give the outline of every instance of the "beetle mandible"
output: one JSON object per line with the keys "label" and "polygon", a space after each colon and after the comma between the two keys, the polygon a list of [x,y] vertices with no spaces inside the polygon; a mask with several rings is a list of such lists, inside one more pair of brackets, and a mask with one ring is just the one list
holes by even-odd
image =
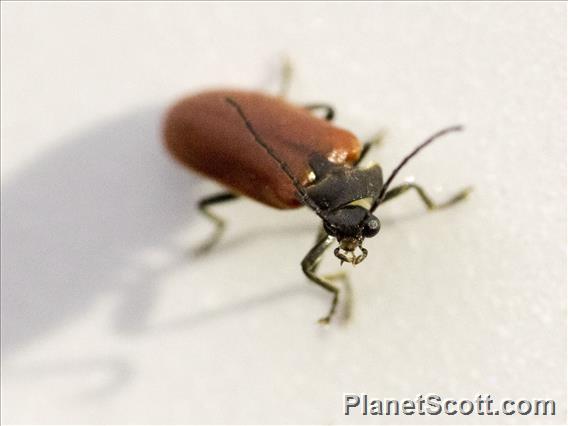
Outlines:
{"label": "beetle mandible", "polygon": [[[448,127],[435,133],[406,156],[384,182],[381,168],[377,163],[361,169],[360,163],[380,138],[362,144],[352,133],[331,124],[335,114],[331,106],[322,103],[300,106],[293,105],[285,100],[291,76],[291,67],[285,62],[279,97],[251,91],[219,90],[204,92],[181,99],[169,111],[164,122],[164,136],[166,147],[174,157],[186,166],[221,183],[228,191],[200,200],[198,207],[216,226],[214,234],[201,248],[201,253],[209,250],[219,239],[224,229],[224,221],[209,210],[212,205],[233,200],[243,195],[275,208],[288,209],[306,206],[322,219],[323,225],[313,246],[302,260],[302,269],[309,280],[332,293],[333,297],[329,312],[318,321],[326,325],[335,313],[340,290],[333,282],[340,278],[348,285],[345,273],[323,276],[317,275],[317,268],[326,249],[337,239],[338,245],[333,252],[340,261],[357,265],[366,258],[368,251],[363,246],[364,239],[376,236],[380,229],[380,221],[374,213],[380,205],[410,190],[415,190],[429,210],[444,208],[464,199],[472,188],[463,189],[444,203],[435,203],[421,186],[408,182],[391,188],[392,181],[404,165],[422,149],[443,135],[461,130],[461,126]],[[314,110],[324,110],[325,116],[321,118],[313,114]]]}

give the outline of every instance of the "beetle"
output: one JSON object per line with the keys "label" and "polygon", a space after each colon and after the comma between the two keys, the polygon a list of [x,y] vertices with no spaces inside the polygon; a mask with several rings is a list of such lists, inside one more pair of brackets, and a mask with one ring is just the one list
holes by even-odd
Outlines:
{"label": "beetle", "polygon": [[[222,184],[228,191],[202,199],[198,204],[199,211],[208,217],[215,225],[215,230],[210,239],[201,246],[200,252],[206,252],[218,241],[224,229],[225,221],[209,210],[211,206],[246,196],[264,204],[279,209],[290,209],[306,206],[323,220],[316,242],[302,260],[302,270],[309,280],[333,294],[333,298],[328,313],[318,321],[326,325],[335,313],[340,291],[333,281],[341,279],[348,285],[347,276],[343,273],[327,276],[317,275],[317,268],[326,249],[337,239],[338,245],[333,252],[340,261],[357,265],[366,258],[368,251],[363,246],[364,239],[376,236],[380,229],[380,222],[374,212],[380,205],[410,190],[415,190],[430,211],[452,205],[466,198],[472,188],[465,188],[443,203],[435,203],[421,186],[408,182],[391,188],[392,181],[404,165],[422,149],[443,135],[461,130],[462,126],[451,126],[435,133],[406,156],[384,182],[381,167],[376,163],[364,168],[359,165],[372,147],[380,141],[380,137],[362,145],[353,133],[332,125],[335,110],[327,104],[295,105],[285,99],[292,69],[285,63],[280,96],[276,96],[253,91],[233,90],[215,90],[203,92],[183,98],[169,109],[164,122],[164,141],[169,152],[182,164]],[[324,118],[313,113],[318,110],[324,110]]]}

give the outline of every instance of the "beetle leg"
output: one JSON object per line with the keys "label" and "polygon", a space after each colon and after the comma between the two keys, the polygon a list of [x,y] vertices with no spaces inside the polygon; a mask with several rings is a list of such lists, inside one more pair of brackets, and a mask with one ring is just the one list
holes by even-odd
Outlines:
{"label": "beetle leg", "polygon": [[[335,312],[337,306],[339,295],[339,288],[333,285],[331,281],[340,279],[344,282],[347,289],[347,295],[350,296],[349,282],[345,273],[341,272],[324,276],[320,276],[316,275],[316,271],[322,259],[325,250],[330,246],[334,239],[332,236],[328,236],[323,230],[319,231],[318,240],[302,261],[302,268],[304,273],[310,281],[322,287],[333,294],[333,300],[329,311],[327,315],[319,320],[319,324],[328,324]],[[350,299],[346,299],[346,318],[350,311]]]}
{"label": "beetle leg", "polygon": [[[293,73],[293,67],[291,62],[289,58],[285,57],[282,62],[281,75],[281,79],[279,93],[279,97],[286,99],[288,96],[291,84]],[[326,121],[332,121],[335,115],[334,107],[326,104],[311,104],[303,107],[310,111],[322,109],[325,110],[325,115],[324,117]]]}
{"label": "beetle leg", "polygon": [[316,243],[317,243],[325,237],[329,236],[328,235],[323,226],[320,226],[320,228],[316,237]]}
{"label": "beetle leg", "polygon": [[365,142],[362,148],[361,153],[359,158],[354,165],[356,166],[359,165],[369,152],[371,149],[382,144],[383,141],[385,136],[385,132],[381,131],[375,136],[371,139],[369,141]]}
{"label": "beetle leg", "polygon": [[293,69],[291,61],[288,57],[284,57],[282,64],[281,73],[281,79],[279,92],[279,96],[284,99],[287,98],[290,89],[292,76],[293,74]]}
{"label": "beetle leg", "polygon": [[324,110],[325,114],[324,119],[327,121],[332,121],[335,115],[335,111],[333,107],[327,104],[311,104],[303,106],[305,110],[306,109],[310,111],[317,110]]}
{"label": "beetle leg", "polygon": [[442,203],[437,203],[431,199],[421,186],[414,183],[405,183],[388,190],[382,203],[383,203],[400,195],[411,189],[415,189],[429,211],[448,207],[466,198],[473,189],[472,187],[468,187],[459,192],[448,200]]}
{"label": "beetle leg", "polygon": [[196,254],[203,254],[210,250],[218,241],[223,233],[225,226],[225,221],[221,218],[210,211],[209,209],[211,205],[217,204],[233,200],[239,197],[239,195],[229,192],[224,192],[211,196],[207,197],[199,201],[198,206],[199,211],[214,223],[215,229],[212,235],[196,249]]}
{"label": "beetle leg", "polygon": [[[286,99],[289,93],[293,74],[293,67],[291,62],[289,58],[285,57],[282,63],[281,74],[281,78],[279,92],[279,97]],[[334,108],[329,105],[325,104],[310,104],[303,107],[309,111],[322,109],[325,110],[325,115],[324,117],[326,121],[332,121],[335,115]]]}

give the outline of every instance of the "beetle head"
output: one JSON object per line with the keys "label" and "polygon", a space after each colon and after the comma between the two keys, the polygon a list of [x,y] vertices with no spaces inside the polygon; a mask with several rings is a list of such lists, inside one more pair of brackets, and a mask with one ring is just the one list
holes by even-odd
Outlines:
{"label": "beetle head", "polygon": [[[342,262],[347,262],[355,265],[362,262],[367,255],[367,250],[362,245],[365,238],[376,236],[380,229],[380,222],[377,217],[363,207],[354,205],[349,205],[327,213],[324,222],[325,231],[329,234],[337,238],[339,245],[334,251],[335,256],[339,258]],[[360,254],[355,253],[359,248]]]}

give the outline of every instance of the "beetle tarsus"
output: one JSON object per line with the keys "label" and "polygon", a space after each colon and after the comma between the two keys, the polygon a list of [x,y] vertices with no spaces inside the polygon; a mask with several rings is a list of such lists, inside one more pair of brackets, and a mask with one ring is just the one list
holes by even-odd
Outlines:
{"label": "beetle tarsus", "polygon": [[445,208],[450,206],[467,198],[471,192],[473,192],[474,188],[470,186],[465,188],[447,201],[439,206],[439,208]]}

